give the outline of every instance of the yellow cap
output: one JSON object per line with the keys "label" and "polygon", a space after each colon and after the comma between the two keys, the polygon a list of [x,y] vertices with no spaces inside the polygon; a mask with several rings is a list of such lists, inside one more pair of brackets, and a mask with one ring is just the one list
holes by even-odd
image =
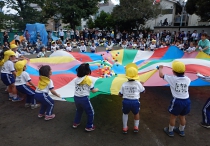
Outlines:
{"label": "yellow cap", "polygon": [[16,75],[16,76],[20,76],[22,74],[23,70],[23,69],[26,65],[27,64],[27,60],[21,60],[23,61],[19,61],[15,63]]}
{"label": "yellow cap", "polygon": [[13,44],[11,44],[10,47],[10,49],[14,49],[18,47],[17,45]]}
{"label": "yellow cap", "polygon": [[6,62],[9,58],[11,56],[15,56],[16,55],[13,51],[9,50],[7,51],[5,51],[4,54],[4,62]]}
{"label": "yellow cap", "polygon": [[174,61],[172,64],[172,68],[174,72],[179,73],[184,73],[185,71],[185,64],[182,62],[178,61]]}
{"label": "yellow cap", "polygon": [[156,42],[157,41],[153,39],[152,42]]}
{"label": "yellow cap", "polygon": [[138,72],[138,68],[136,64],[135,63],[131,63],[129,64],[125,67],[126,71],[126,78],[134,80],[138,80],[139,78]]}

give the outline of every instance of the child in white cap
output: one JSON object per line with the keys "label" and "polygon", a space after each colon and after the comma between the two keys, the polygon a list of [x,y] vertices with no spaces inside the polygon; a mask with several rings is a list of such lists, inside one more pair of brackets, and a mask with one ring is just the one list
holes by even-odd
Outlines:
{"label": "child in white cap", "polygon": [[119,95],[120,96],[123,98],[123,103],[122,101],[123,106],[122,108],[123,114],[122,118],[123,124],[123,133],[126,134],[128,130],[127,122],[128,120],[128,115],[131,110],[134,115],[134,132],[137,133],[139,129],[139,119],[140,103],[139,101],[140,97],[140,93],[141,93],[145,91],[145,89],[139,80],[138,69],[137,65],[133,63],[131,63],[127,65],[125,69],[126,69],[126,77],[128,80],[127,82],[123,83],[123,84],[120,90]]}

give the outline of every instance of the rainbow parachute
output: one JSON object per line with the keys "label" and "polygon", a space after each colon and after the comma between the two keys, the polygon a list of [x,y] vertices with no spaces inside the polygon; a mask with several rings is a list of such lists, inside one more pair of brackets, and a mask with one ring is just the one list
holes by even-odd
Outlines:
{"label": "rainbow parachute", "polygon": [[185,53],[174,46],[163,48],[153,51],[148,51],[130,50],[126,49],[95,53],[80,53],[74,52],[70,54],[64,51],[57,51],[48,58],[44,58],[30,59],[27,65],[27,71],[30,75],[34,83],[38,85],[38,77],[39,79],[38,69],[40,65],[50,65],[52,69],[52,74],[51,78],[54,82],[55,90],[61,95],[62,99],[57,98],[52,96],[55,100],[73,101],[74,91],[74,79],[76,76],[76,69],[81,63],[85,62],[89,63],[92,71],[91,77],[94,83],[94,87],[99,89],[99,92],[90,95],[90,97],[94,97],[100,94],[118,95],[121,85],[127,80],[124,75],[125,71],[124,66],[127,64],[132,62],[137,64],[139,68],[138,72],[140,76],[140,81],[144,82],[144,86],[168,86],[166,82],[163,79],[159,78],[158,72],[156,68],[159,65],[164,65],[164,74],[172,74],[171,65],[174,60],[178,60],[184,62],[186,65],[186,74],[192,81],[190,86],[205,86],[210,85],[210,82],[205,81],[197,77],[196,73],[198,72],[202,74],[210,76],[210,56],[202,52],[194,52],[190,54]]}

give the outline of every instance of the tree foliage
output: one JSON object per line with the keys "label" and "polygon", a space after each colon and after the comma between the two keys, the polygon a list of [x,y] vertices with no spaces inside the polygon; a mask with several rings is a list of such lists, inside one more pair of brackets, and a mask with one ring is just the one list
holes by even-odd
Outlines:
{"label": "tree foliage", "polygon": [[70,24],[71,28],[75,29],[75,26],[80,24],[82,18],[87,19],[90,17],[88,16],[95,14],[98,10],[98,2],[102,1],[100,0],[58,0],[44,0],[46,4],[41,6],[45,14],[49,16],[47,17],[52,17],[57,15],[58,17],[58,19],[62,19],[62,22]]}
{"label": "tree foliage", "polygon": [[138,26],[142,24],[143,25],[149,19],[154,18],[158,15],[159,15],[160,10],[159,5],[153,5],[153,0],[120,0],[120,5],[116,6],[113,10],[112,14],[114,18],[118,23],[117,25],[122,28],[125,29],[138,28]]}
{"label": "tree foliage", "polygon": [[98,16],[97,15],[94,21],[92,18],[89,18],[87,22],[88,28],[95,28],[93,27],[97,28],[96,27],[103,30],[104,29],[110,30],[110,29],[114,28],[115,24],[115,22],[112,15],[109,13],[107,13],[103,11],[101,11]]}
{"label": "tree foliage", "polygon": [[113,28],[114,24],[114,20],[111,14],[109,13],[107,13],[103,11],[101,11],[99,15],[96,17],[95,22],[95,26],[101,29],[108,29]]}
{"label": "tree foliage", "polygon": [[[4,0],[8,8],[9,8],[13,9],[17,11],[17,16],[20,18],[15,21],[18,21],[19,26],[18,26],[20,29],[24,29],[26,23],[35,23],[37,22],[42,23],[46,23],[49,18],[52,18],[56,20],[62,19],[62,22],[72,25],[70,26],[74,29],[76,25],[80,25],[81,19],[84,18],[89,18],[90,15],[95,14],[98,10],[98,2],[102,1],[100,0]],[[37,7],[33,7],[36,6],[37,4]]]}
{"label": "tree foliage", "polygon": [[196,14],[201,17],[201,20],[204,21],[210,21],[210,10],[209,8],[210,4],[210,0],[188,0],[186,4],[186,10],[188,13],[192,15],[192,14]]}
{"label": "tree foliage", "polygon": [[86,24],[87,23],[88,28],[92,29],[93,28],[95,27],[95,24],[92,18],[91,17],[87,20]]}
{"label": "tree foliage", "polygon": [[36,22],[42,23],[46,23],[47,19],[45,19],[43,14],[41,10],[40,10],[36,7],[33,6],[39,4],[39,1],[37,0],[4,0],[5,4],[6,4],[7,8],[9,8],[13,9],[17,11],[16,17],[14,21],[16,22],[18,28],[22,30],[25,29],[25,24],[28,23],[38,23]]}

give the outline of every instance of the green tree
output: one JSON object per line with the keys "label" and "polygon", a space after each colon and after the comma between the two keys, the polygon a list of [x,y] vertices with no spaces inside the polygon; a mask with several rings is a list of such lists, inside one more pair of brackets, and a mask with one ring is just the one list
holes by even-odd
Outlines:
{"label": "green tree", "polygon": [[188,0],[186,4],[186,10],[188,13],[192,15],[192,14],[196,14],[201,17],[201,20],[204,21],[210,21],[210,10],[209,8],[210,4],[210,0]]}
{"label": "green tree", "polygon": [[146,24],[145,23],[146,21],[152,18],[158,17],[156,16],[160,14],[160,10],[159,5],[153,5],[153,0],[120,0],[120,5],[116,6],[113,10],[112,14],[114,19],[115,19],[116,25],[122,29],[127,29],[136,28],[138,29],[140,25]]}
{"label": "green tree", "polygon": [[18,29],[22,30],[26,28],[25,27],[26,23],[35,23],[37,22],[42,23],[46,23],[47,21],[47,19],[43,16],[45,16],[39,7],[33,7],[37,5],[38,6],[42,3],[44,3],[40,1],[42,0],[38,1],[40,0],[4,0],[7,7],[13,9],[17,11],[16,18],[14,21],[16,22]]}
{"label": "green tree", "polygon": [[88,16],[95,14],[98,10],[98,3],[102,1],[103,0],[59,0],[61,1],[55,0],[44,0],[44,4],[46,5],[40,5],[45,14],[48,14],[48,17],[52,17],[56,15],[56,14],[60,14],[60,16],[59,18],[63,20],[61,21],[67,24],[70,24],[71,28],[75,29],[75,26],[80,25],[81,20],[82,18],[87,19],[90,17]]}
{"label": "green tree", "polygon": [[186,4],[186,10],[190,15],[194,14],[197,10],[196,4],[197,0],[188,0]]}
{"label": "green tree", "polygon": [[95,27],[95,24],[92,18],[91,17],[87,20],[87,24],[88,28],[92,29],[93,28]]}
{"label": "green tree", "polygon": [[103,11],[101,11],[99,15],[96,17],[95,22],[95,26],[101,29],[108,29],[109,27],[113,27],[109,25],[109,21],[110,21],[109,17],[112,15]]}

